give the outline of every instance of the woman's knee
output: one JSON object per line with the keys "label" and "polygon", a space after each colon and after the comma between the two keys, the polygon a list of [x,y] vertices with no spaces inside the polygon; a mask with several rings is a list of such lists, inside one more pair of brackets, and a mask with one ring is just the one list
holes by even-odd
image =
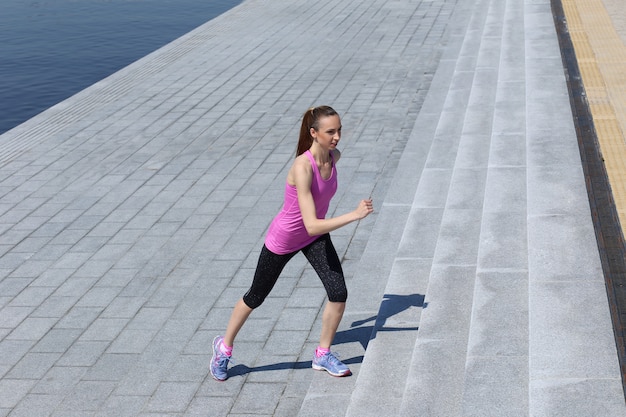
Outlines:
{"label": "woman's knee", "polygon": [[329,301],[333,302],[344,303],[347,301],[348,293],[346,286],[342,286],[328,291],[328,297]]}
{"label": "woman's knee", "polygon": [[265,300],[265,297],[259,296],[259,295],[248,292],[243,296],[243,300],[246,305],[251,309],[255,309],[262,305]]}

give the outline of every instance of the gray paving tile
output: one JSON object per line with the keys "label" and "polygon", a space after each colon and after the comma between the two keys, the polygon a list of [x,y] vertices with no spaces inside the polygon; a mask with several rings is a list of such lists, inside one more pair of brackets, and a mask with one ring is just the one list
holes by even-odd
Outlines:
{"label": "gray paving tile", "polygon": [[244,385],[241,395],[239,395],[232,409],[231,413],[239,414],[272,415],[275,409],[282,390],[279,385],[259,383],[249,383]]}
{"label": "gray paving tile", "polygon": [[199,383],[189,382],[162,382],[159,386],[154,394],[149,401],[144,411],[156,413],[179,413],[184,411],[192,400],[198,388]]}
{"label": "gray paving tile", "polygon": [[87,367],[91,367],[98,361],[100,357],[106,350],[109,343],[105,341],[76,341],[63,355],[55,364],[59,366],[79,367],[77,366]]}
{"label": "gray paving tile", "polygon": [[[468,355],[478,361],[488,358],[498,361],[502,357],[516,357],[519,362],[524,358],[528,359],[529,308],[528,303],[528,276],[524,270],[507,272],[499,271],[478,272],[475,288],[475,300],[472,315],[472,331],[469,337],[468,348]],[[527,368],[523,374],[529,374]],[[477,368],[476,372],[484,372]]]}
{"label": "gray paving tile", "polygon": [[[530,320],[534,337],[530,338],[530,350],[532,365],[530,375],[535,381],[550,378],[618,378],[618,370],[608,358],[615,359],[615,343],[609,331],[610,322],[606,319],[603,326],[599,321],[592,322],[578,317],[590,315],[598,316],[607,315],[606,304],[596,301],[605,298],[603,281],[595,282],[555,282],[535,283],[530,286],[531,303]],[[560,325],[564,319],[578,323],[576,327]],[[584,311],[576,306],[585,305]],[[539,316],[543,317],[542,321],[537,320]],[[587,335],[581,338],[582,332]]]}
{"label": "gray paving tile", "polygon": [[101,407],[114,388],[114,383],[109,381],[80,381],[74,388],[70,395],[67,396],[55,410],[58,413],[70,415],[73,413],[86,412],[84,413],[94,412]]}
{"label": "gray paving tile", "polygon": [[28,353],[22,357],[22,358],[5,376],[6,378],[13,379],[23,379],[38,380],[44,377],[47,371],[54,365],[61,355],[60,353]]}
{"label": "gray paving tile", "polygon": [[56,395],[63,397],[72,391],[74,387],[89,370],[85,367],[53,366],[46,374],[44,378],[40,379],[32,389],[31,394]]}
{"label": "gray paving tile", "polygon": [[133,396],[122,396],[110,395],[100,409],[96,414],[99,417],[129,417],[141,415],[147,401],[149,397]]}
{"label": "gray paving tile", "polygon": [[123,331],[107,349],[108,353],[127,354],[141,354],[150,343],[158,331],[157,329],[129,329]]}
{"label": "gray paving tile", "polygon": [[42,416],[49,416],[60,403],[63,399],[63,396],[42,394],[29,394],[11,411],[11,415],[18,416],[30,416],[35,415]]}
{"label": "gray paving tile", "polygon": [[59,353],[63,353],[67,351],[81,335],[82,331],[81,329],[57,329],[53,328],[44,337],[43,336],[31,350],[31,352]]}
{"label": "gray paving tile", "polygon": [[479,249],[477,261],[479,270],[507,269],[512,270],[528,270],[528,242],[520,237],[527,236],[526,213],[512,212],[483,213],[480,237],[482,242]]}
{"label": "gray paving tile", "polygon": [[13,331],[5,338],[8,340],[28,340],[35,341],[40,339],[47,334],[48,331],[54,326],[57,321],[57,318],[34,318],[28,317],[15,327]]}
{"label": "gray paving tile", "polygon": [[[571,414],[571,410],[575,409],[577,413],[582,413],[590,416],[623,415],[623,400],[619,385],[610,380],[603,380],[591,382],[590,380],[568,379],[564,380],[557,379],[553,380],[547,380],[531,381],[530,390],[531,399],[528,411],[533,415],[542,416]],[[593,402],[587,401],[590,397],[599,399]]]}
{"label": "gray paving tile", "polygon": [[24,379],[13,379],[3,378],[0,382],[0,405],[0,409],[12,409],[19,403],[24,396],[26,396],[36,381]]}
{"label": "gray paving tile", "polygon": [[[603,281],[600,262],[598,258],[594,256],[597,250],[593,241],[593,226],[587,221],[589,216],[575,215],[545,215],[530,218],[528,226],[529,248],[529,268],[538,282],[549,280],[556,281],[561,280],[570,281]],[[557,244],[557,242],[569,242],[568,245]]]}
{"label": "gray paving tile", "polygon": [[0,343],[0,353],[2,353],[0,360],[2,365],[8,365],[11,367],[15,365],[30,349],[34,345],[34,341],[22,340],[11,340],[4,338]]}
{"label": "gray paving tile", "polygon": [[491,166],[487,173],[487,181],[484,198],[484,212],[495,213],[505,212],[526,214],[527,210],[527,199],[526,192],[528,179],[525,166]]}
{"label": "gray paving tile", "polygon": [[[497,357],[469,357],[466,373],[466,389],[464,393],[462,416],[484,416],[488,415],[511,416],[529,415],[528,357],[524,356],[520,357],[513,356]],[[483,400],[476,401],[477,397]]]}

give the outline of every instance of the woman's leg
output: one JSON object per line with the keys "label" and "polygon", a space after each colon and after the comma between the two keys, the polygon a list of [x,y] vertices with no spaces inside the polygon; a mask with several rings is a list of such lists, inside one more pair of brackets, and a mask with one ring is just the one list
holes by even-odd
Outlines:
{"label": "woman's leg", "polygon": [[228,346],[232,346],[238,333],[253,310],[262,304],[273,288],[280,274],[287,263],[297,252],[283,255],[275,254],[263,246],[259,258],[251,287],[245,295],[236,304],[232,312],[224,337],[224,344]]}
{"label": "woman's leg", "polygon": [[326,234],[305,248],[303,252],[318,274],[327,292],[328,300],[322,316],[322,330],[319,344],[312,361],[312,368],[316,370],[323,370],[334,376],[341,377],[351,375],[350,369],[343,363],[329,350],[334,338],[344,312],[347,293],[344,277],[339,258],[328,234]]}
{"label": "woman's leg", "polygon": [[325,307],[322,318],[322,330],[320,340],[320,347],[325,348],[330,348],[343,315],[345,308],[345,302],[347,298],[347,290],[341,264],[329,234],[326,234],[305,248],[304,247],[303,252],[319,276],[327,292],[328,298],[328,302]]}
{"label": "woman's leg", "polygon": [[239,331],[253,310],[252,308],[248,307],[241,298],[236,304],[232,312],[224,337],[223,341],[225,345],[232,347],[235,339]]}
{"label": "woman's leg", "polygon": [[322,327],[319,346],[323,348],[329,349],[334,339],[337,330],[342,318],[345,308],[345,302],[332,302],[328,301],[325,307],[322,318]]}
{"label": "woman's leg", "polygon": [[231,359],[233,344],[238,333],[248,318],[254,308],[260,306],[271,291],[285,265],[296,254],[278,255],[273,253],[263,246],[259,259],[252,285],[248,292],[238,301],[233,309],[224,337],[216,336],[213,342],[213,353],[210,364],[210,372],[215,379],[222,382],[228,378],[228,364]]}

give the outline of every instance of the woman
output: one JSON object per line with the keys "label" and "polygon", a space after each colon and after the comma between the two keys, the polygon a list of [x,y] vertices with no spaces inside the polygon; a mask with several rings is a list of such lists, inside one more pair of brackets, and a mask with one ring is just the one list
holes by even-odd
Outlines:
{"label": "woman", "polygon": [[371,199],[362,200],[354,211],[329,219],[325,218],[331,199],[337,190],[337,177],[336,164],[342,155],[336,147],[341,137],[341,121],[335,110],[327,105],[308,109],[303,117],[295,160],[288,173],[286,182],[284,206],[270,225],[258,262],[251,288],[235,305],[224,336],[217,336],[213,342],[213,354],[210,367],[211,374],[216,380],[223,381],[227,379],[227,369],[231,356],[235,337],[253,310],[261,305],[272,289],[287,262],[301,250],[319,276],[327,292],[328,301],[323,313],[321,337],[312,362],[312,367],[317,370],[324,370],[335,376],[349,376],[351,371],[329,351],[344,312],[347,291],[340,261],[328,233],[367,216],[373,211]]}

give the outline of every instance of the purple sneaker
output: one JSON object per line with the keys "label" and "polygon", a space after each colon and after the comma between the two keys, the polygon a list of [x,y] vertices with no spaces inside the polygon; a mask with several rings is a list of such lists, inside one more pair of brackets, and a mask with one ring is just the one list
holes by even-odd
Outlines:
{"label": "purple sneaker", "polygon": [[210,367],[210,371],[213,378],[219,381],[225,381],[228,377],[227,371],[229,360],[230,362],[231,357],[222,353],[220,349],[220,345],[222,344],[223,338],[222,336],[215,336],[213,343],[213,355],[211,359]]}
{"label": "purple sneaker", "polygon": [[314,356],[312,363],[312,368],[316,370],[324,370],[328,372],[331,376],[341,377],[348,376],[352,374],[349,368],[336,357],[333,353],[329,352],[329,353],[320,357]]}

